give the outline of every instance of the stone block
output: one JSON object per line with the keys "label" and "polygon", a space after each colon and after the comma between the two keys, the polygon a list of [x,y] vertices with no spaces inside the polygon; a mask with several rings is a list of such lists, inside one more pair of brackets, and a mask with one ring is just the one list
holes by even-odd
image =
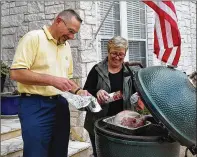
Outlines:
{"label": "stone block", "polygon": [[15,52],[15,50],[13,49],[4,49],[3,47],[2,51],[2,55],[1,53],[2,57],[2,60],[6,61],[11,60],[13,59]]}
{"label": "stone block", "polygon": [[28,9],[28,7],[26,6],[22,6],[18,7],[10,8],[10,14],[23,14],[27,13]]}
{"label": "stone block", "polygon": [[37,21],[46,19],[45,18],[45,14],[43,13],[39,13],[37,14],[33,14],[25,15],[25,21],[28,22]]}
{"label": "stone block", "polygon": [[77,125],[77,118],[71,118],[70,121],[71,125],[70,123],[71,127],[76,127]]}
{"label": "stone block", "polygon": [[95,3],[97,3],[97,2],[93,2],[92,9],[92,16],[95,17],[96,17],[97,14],[96,5]]}
{"label": "stone block", "polygon": [[88,24],[92,24],[96,25],[96,18],[91,16],[85,16],[85,23]]}
{"label": "stone block", "polygon": [[[95,25],[92,25],[93,35],[93,37],[96,33],[98,29],[99,28]],[[96,40],[96,39],[95,38],[95,40]]]}
{"label": "stone block", "polygon": [[92,6],[93,3],[90,1],[81,1],[80,4],[80,9],[89,10],[91,10]]}
{"label": "stone block", "polygon": [[5,9],[1,11],[1,16],[4,16],[9,15],[9,8],[7,9]]}
{"label": "stone block", "polygon": [[2,48],[11,48],[9,49],[14,48],[15,44],[15,36],[13,35],[8,35],[6,36],[2,36]]}
{"label": "stone block", "polygon": [[79,52],[80,51],[86,50],[86,45],[85,47],[86,43],[86,40],[80,40],[80,44],[78,48]]}
{"label": "stone block", "polygon": [[78,118],[79,116],[79,115],[78,111],[71,111],[70,114],[72,118]]}
{"label": "stone block", "polygon": [[[72,58],[73,58],[73,62],[78,63],[79,63],[79,56],[77,48],[71,48]],[[70,41],[69,42],[70,44]]]}
{"label": "stone block", "polygon": [[29,3],[28,1],[28,13],[37,13],[44,12],[44,4],[43,3],[34,1],[35,2],[30,1]]}
{"label": "stone block", "polygon": [[11,2],[10,4],[10,8],[12,8],[16,6],[15,2]]}
{"label": "stone block", "polygon": [[18,27],[16,31],[17,37],[18,38],[20,38],[25,35],[28,31],[28,26],[20,26],[22,27]]}
{"label": "stone block", "polygon": [[27,2],[25,1],[16,1],[15,4],[17,6],[22,6],[27,5]]}
{"label": "stone block", "polygon": [[79,115],[78,119],[77,126],[82,127],[84,126],[85,116],[86,118],[86,112],[84,111],[79,111]]}
{"label": "stone block", "polygon": [[83,142],[87,142],[87,141],[89,137],[88,132],[82,127],[72,127],[71,129],[70,138],[71,140]]}
{"label": "stone block", "polygon": [[78,64],[80,63],[74,63],[74,77],[80,77],[78,78],[85,77],[87,72],[86,71],[86,64],[82,63]]}
{"label": "stone block", "polygon": [[80,63],[76,60],[74,60],[73,63],[74,66],[73,71],[73,76],[76,77],[81,77],[82,73],[82,68]]}
{"label": "stone block", "polygon": [[58,4],[60,5],[46,6],[45,9],[45,14],[58,13],[63,10],[64,10],[64,4]]}
{"label": "stone block", "polygon": [[74,40],[69,40],[69,43],[71,48],[75,47],[79,47],[80,45],[80,40],[76,39]]}
{"label": "stone block", "polygon": [[55,2],[48,2],[50,1],[47,2],[46,0],[45,5],[45,6],[54,5]]}
{"label": "stone block", "polygon": [[89,157],[90,153],[89,155],[89,150],[90,144],[86,142],[72,141],[71,139],[69,142],[68,153],[68,157]]}
{"label": "stone block", "polygon": [[75,107],[69,104],[70,113],[71,111],[74,112],[78,111]]}
{"label": "stone block", "polygon": [[96,62],[97,60],[97,55],[96,51],[88,50],[84,50],[86,51],[81,51],[81,54],[82,62]]}
{"label": "stone block", "polygon": [[2,31],[2,35],[10,35],[15,33],[17,28],[18,27],[12,27],[8,28],[3,28]]}
{"label": "stone block", "polygon": [[81,26],[79,34],[81,40],[82,39],[92,39],[93,36],[92,29],[91,25],[87,25],[85,24]]}
{"label": "stone block", "polygon": [[85,14],[83,10],[76,10],[79,15],[83,21],[82,24],[84,24],[85,16]]}
{"label": "stone block", "polygon": [[38,21],[30,22],[29,25],[29,30],[30,30],[43,29],[41,28],[45,25],[47,25],[51,24],[51,21],[49,20],[44,20],[42,21]]}
{"label": "stone block", "polygon": [[64,4],[64,1],[55,1],[54,3],[55,5],[60,4]]}
{"label": "stone block", "polygon": [[83,77],[85,78],[82,78],[82,84],[81,82],[83,88],[87,79],[87,77]]}
{"label": "stone block", "polygon": [[[101,47],[99,47],[99,43],[97,48],[96,40],[94,40],[93,42],[91,41],[90,42],[86,42],[87,48],[86,48],[87,50],[91,50],[92,52],[96,53],[97,56],[97,59],[100,59],[100,58],[102,54],[101,54]],[[98,51],[98,52],[97,51]],[[96,52],[97,52],[97,53]]]}
{"label": "stone block", "polygon": [[69,8],[74,9],[75,9],[76,5],[74,4],[77,2],[73,1],[68,1],[70,2],[65,2],[65,6],[64,4],[66,10],[67,9],[71,9]]}
{"label": "stone block", "polygon": [[7,27],[9,27],[20,26],[21,24],[24,20],[24,15],[22,14],[18,14],[16,15],[5,16],[1,18],[2,22],[1,20],[2,24],[2,28]]}
{"label": "stone block", "polygon": [[50,15],[45,15],[45,19],[48,20],[53,20],[55,18],[54,14],[48,14]]}
{"label": "stone block", "polygon": [[1,3],[1,9],[4,10],[4,9],[8,9],[10,6],[9,2],[3,1]]}
{"label": "stone block", "polygon": [[90,10],[84,10],[85,16],[91,16],[92,15],[92,11]]}

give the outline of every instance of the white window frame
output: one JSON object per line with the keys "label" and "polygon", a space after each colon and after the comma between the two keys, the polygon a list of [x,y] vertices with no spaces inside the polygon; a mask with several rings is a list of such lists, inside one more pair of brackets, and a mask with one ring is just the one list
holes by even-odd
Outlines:
{"label": "white window frame", "polygon": [[[142,39],[128,38],[128,34],[127,21],[127,1],[120,1],[120,32],[121,36],[128,40],[129,41],[145,41],[145,46],[146,56],[145,54],[146,62],[146,66],[148,66],[148,56],[147,51],[148,53],[147,49],[148,51],[147,46],[147,27],[145,27],[146,31],[146,39]],[[129,48],[125,57],[125,60],[123,61],[129,61]],[[147,10],[145,5],[145,23],[147,19]]]}

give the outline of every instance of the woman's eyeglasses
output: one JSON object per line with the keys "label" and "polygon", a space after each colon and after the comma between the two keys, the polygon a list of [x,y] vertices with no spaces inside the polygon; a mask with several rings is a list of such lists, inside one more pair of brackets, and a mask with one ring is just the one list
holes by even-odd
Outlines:
{"label": "woman's eyeglasses", "polygon": [[113,57],[114,58],[118,56],[121,60],[122,59],[124,58],[126,54],[120,53],[116,53],[112,52],[110,53],[111,57]]}

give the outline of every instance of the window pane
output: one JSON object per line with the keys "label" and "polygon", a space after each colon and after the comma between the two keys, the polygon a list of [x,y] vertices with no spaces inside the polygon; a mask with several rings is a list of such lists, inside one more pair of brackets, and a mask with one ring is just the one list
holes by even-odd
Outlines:
{"label": "window pane", "polygon": [[105,57],[107,57],[108,52],[107,49],[107,45],[108,39],[106,40],[107,39],[102,39],[101,42],[101,47],[102,53],[101,57],[102,61]]}
{"label": "window pane", "polygon": [[142,3],[144,2],[136,1],[129,1],[131,2],[127,2],[127,20],[128,34],[128,38],[133,39],[146,39],[145,33],[145,4]]}
{"label": "window pane", "polygon": [[129,48],[129,61],[133,62],[136,61],[141,62],[144,67],[146,67],[146,41],[142,41],[142,39],[146,39],[146,28],[145,9],[145,5],[143,2],[137,1],[128,1],[127,4],[127,24],[128,30]]}
{"label": "window pane", "polygon": [[132,62],[137,62],[135,61],[141,62],[141,63],[145,68],[146,66],[146,50],[145,41],[129,41],[129,61]]}
{"label": "window pane", "polygon": [[[114,2],[113,6],[110,11],[102,26],[100,31],[100,35],[104,36],[106,37],[107,35],[110,39],[111,38],[116,35],[120,35],[120,15],[119,2]],[[106,15],[106,14],[112,3],[113,2],[109,2],[101,1],[100,4],[101,20],[100,22],[102,22],[104,18]]]}
{"label": "window pane", "polygon": [[[101,59],[104,59],[107,55],[108,54],[107,49],[107,44],[108,40],[115,36],[121,35],[120,34],[120,15],[119,2],[114,2],[113,7],[112,7],[103,24],[99,33],[101,36],[101,50],[102,56],[101,54]],[[106,14],[108,10],[111,6],[112,2],[109,2],[101,1],[100,4],[101,19],[100,23],[101,23],[106,15]]]}

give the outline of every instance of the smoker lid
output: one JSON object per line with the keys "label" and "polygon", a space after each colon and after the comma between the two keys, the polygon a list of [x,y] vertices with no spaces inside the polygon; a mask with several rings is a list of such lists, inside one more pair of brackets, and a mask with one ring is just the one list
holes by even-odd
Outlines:
{"label": "smoker lid", "polygon": [[188,147],[193,154],[197,154],[196,143],[196,107],[197,109],[196,102],[196,88],[192,85],[187,76],[187,75],[180,71],[175,69],[162,66],[154,66],[146,68],[140,69],[134,76],[134,80],[136,89],[141,96],[142,100],[153,116],[157,120],[165,127],[167,128],[171,136],[173,137],[183,145]]}

